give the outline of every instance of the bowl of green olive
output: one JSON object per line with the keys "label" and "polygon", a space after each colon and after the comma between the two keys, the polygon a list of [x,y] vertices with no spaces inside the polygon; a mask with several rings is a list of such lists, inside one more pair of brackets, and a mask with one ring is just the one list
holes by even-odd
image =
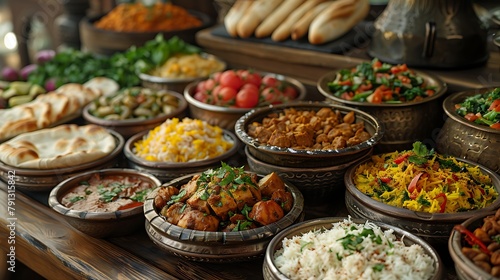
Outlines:
{"label": "bowl of green olive", "polygon": [[122,89],[110,96],[103,96],[88,104],[83,111],[83,117],[86,122],[96,124],[118,132],[126,139],[140,132],[154,128],[169,118],[178,117],[184,117],[187,107],[187,103],[182,95],[174,91],[162,90],[158,90],[142,87],[132,87]]}

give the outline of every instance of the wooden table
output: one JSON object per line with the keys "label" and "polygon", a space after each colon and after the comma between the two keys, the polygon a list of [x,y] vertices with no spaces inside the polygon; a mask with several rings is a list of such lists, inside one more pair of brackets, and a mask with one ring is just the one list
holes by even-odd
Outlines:
{"label": "wooden table", "polygon": [[[21,262],[47,279],[262,279],[262,259],[246,262],[225,264],[192,262],[169,254],[160,250],[149,238],[144,229],[125,237],[102,239],[92,238],[72,228],[61,216],[47,206],[48,193],[23,193],[22,191],[8,192],[6,183],[0,182],[0,240],[1,268],[0,279],[7,275],[9,253],[15,253],[15,262]],[[289,49],[212,37],[209,29],[198,33],[198,42],[209,52],[219,56],[225,60],[233,67],[253,67],[259,70],[279,73],[298,78],[306,84],[311,93],[310,99],[321,99],[320,95],[314,91],[317,78],[328,71],[352,65],[364,60],[362,49],[351,50],[345,56],[315,53],[308,51]],[[486,86],[500,86],[500,54],[493,51],[487,65],[474,69],[451,71],[434,71],[454,89],[474,88]],[[330,216],[346,216],[342,193],[337,198],[323,205],[306,205],[306,219]],[[445,262],[447,270],[447,279],[456,279],[453,264],[448,255],[446,245],[438,249]],[[9,200],[15,203],[11,205],[14,214],[7,213]],[[8,244],[13,239],[16,244]]]}

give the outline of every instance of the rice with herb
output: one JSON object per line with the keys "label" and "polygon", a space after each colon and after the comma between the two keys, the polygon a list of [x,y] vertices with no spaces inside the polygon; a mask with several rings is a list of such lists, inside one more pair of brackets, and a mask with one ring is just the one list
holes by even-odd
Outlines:
{"label": "rice with herb", "polygon": [[362,279],[414,279],[423,280],[432,278],[436,270],[436,265],[432,257],[427,254],[419,244],[405,245],[402,240],[395,235],[392,229],[384,230],[375,224],[368,221],[364,224],[354,223],[350,217],[334,224],[331,229],[310,231],[301,235],[283,239],[281,248],[276,252],[274,263],[278,269],[290,279],[337,279],[341,280]]}
{"label": "rice with herb", "polygon": [[147,133],[143,138],[134,144],[134,153],[138,156],[148,161],[171,162],[186,162],[197,161],[216,157],[231,149],[235,143],[225,138],[223,129],[217,126],[213,126],[201,120],[195,119],[185,118],[181,121],[177,118],[167,119],[164,123],[163,123]]}
{"label": "rice with herb", "polygon": [[372,160],[359,166],[356,170],[353,180],[356,186],[360,191],[374,199],[392,206],[406,208],[410,210],[432,213],[450,213],[461,212],[485,208],[498,198],[498,193],[489,176],[483,173],[478,166],[459,161],[454,157],[437,154],[432,150],[428,150],[426,146],[419,142],[414,142],[413,150],[376,155],[372,156]]}

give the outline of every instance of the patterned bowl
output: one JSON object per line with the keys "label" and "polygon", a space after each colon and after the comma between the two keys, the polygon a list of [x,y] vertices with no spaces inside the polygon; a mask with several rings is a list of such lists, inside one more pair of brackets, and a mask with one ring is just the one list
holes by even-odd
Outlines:
{"label": "patterned bowl", "polygon": [[[296,187],[286,182],[285,187],[292,194],[294,201],[292,208],[285,216],[278,221],[265,226],[258,227],[253,229],[233,232],[214,232],[186,229],[170,223],[156,211],[154,204],[154,200],[159,189],[154,191],[149,194],[144,204],[144,214],[146,218],[146,230],[151,240],[160,248],[166,252],[192,261],[221,263],[226,262],[235,262],[255,260],[262,257],[265,253],[267,245],[276,234],[295,223],[301,222],[304,218],[304,200],[302,195]],[[179,187],[191,180],[196,173],[177,178],[162,185]]]}
{"label": "patterned bowl", "polygon": [[[415,211],[386,204],[371,198],[359,190],[354,183],[354,179],[355,171],[358,166],[372,160],[368,159],[355,165],[351,166],[344,176],[346,189],[345,196],[345,202],[348,212],[354,217],[383,222],[401,228],[422,238],[432,244],[440,245],[446,244],[454,226],[468,219],[496,209],[500,207],[500,197],[488,206],[482,209],[453,213],[431,213]],[[491,177],[492,183],[498,192],[500,192],[500,176],[484,166],[477,164],[467,160],[457,158],[457,160],[473,165],[478,166],[483,173]]]}
{"label": "patterned bowl", "polygon": [[361,110],[379,119],[381,124],[385,127],[386,132],[374,152],[388,152],[396,150],[400,150],[411,149],[412,143],[417,140],[421,140],[430,139],[433,131],[436,127],[437,122],[442,119],[441,102],[441,97],[447,92],[447,85],[436,76],[418,71],[414,71],[417,75],[423,77],[428,85],[436,87],[436,92],[432,97],[427,97],[420,101],[402,103],[398,104],[376,104],[364,102],[350,101],[334,96],[330,91],[327,84],[335,79],[337,71],[327,73],[318,80],[317,87],[320,93],[326,97],[326,101],[356,108]]}
{"label": "patterned bowl", "polygon": [[490,88],[483,88],[474,90],[459,92],[451,95],[445,99],[442,105],[445,112],[448,117],[445,122],[438,135],[436,141],[436,150],[443,154],[448,154],[457,157],[468,159],[483,165],[500,174],[500,157],[498,153],[500,150],[500,130],[491,128],[468,121],[455,112],[455,105],[464,101],[467,97],[493,90]]}

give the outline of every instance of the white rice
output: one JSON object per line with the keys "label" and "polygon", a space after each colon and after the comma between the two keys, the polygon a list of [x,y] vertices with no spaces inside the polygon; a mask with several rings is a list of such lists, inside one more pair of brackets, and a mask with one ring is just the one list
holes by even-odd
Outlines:
{"label": "white rice", "polygon": [[[357,224],[351,221],[350,217],[341,222],[333,223],[333,227],[328,230],[312,231],[290,238],[285,238],[282,242],[282,248],[276,252],[274,262],[277,268],[290,279],[344,279],[348,280],[359,279],[382,279],[386,280],[399,279],[405,280],[414,279],[430,279],[434,275],[435,267],[434,261],[419,244],[414,244],[410,246],[406,245],[394,235],[393,230],[383,230],[373,223]],[[373,234],[360,238],[355,248],[346,248],[342,243],[342,239],[348,235],[360,236],[364,229],[373,229]]]}

